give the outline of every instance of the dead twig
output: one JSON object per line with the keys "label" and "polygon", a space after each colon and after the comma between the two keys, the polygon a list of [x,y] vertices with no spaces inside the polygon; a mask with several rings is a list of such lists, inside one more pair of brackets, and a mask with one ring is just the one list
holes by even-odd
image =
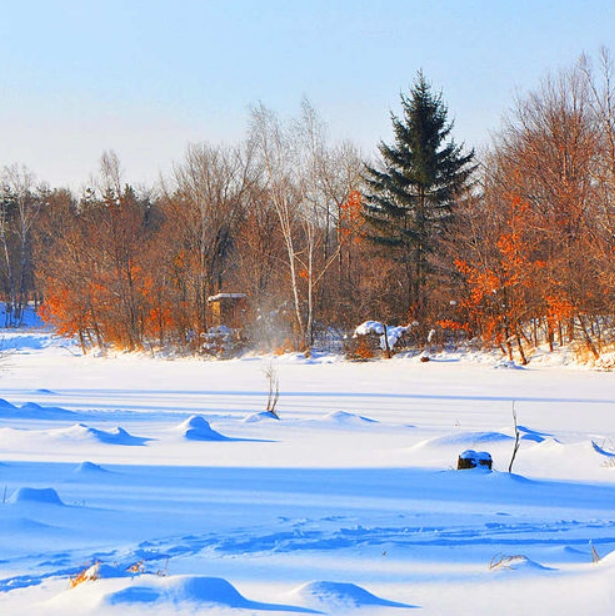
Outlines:
{"label": "dead twig", "polygon": [[269,386],[268,398],[266,408],[266,412],[272,414],[275,418],[279,419],[279,415],[275,408],[279,398],[279,380],[276,370],[271,363],[265,372],[265,374],[268,380]]}
{"label": "dead twig", "polygon": [[520,446],[520,433],[518,427],[517,415],[515,407],[515,402],[513,399],[512,406],[512,410],[514,426],[515,437],[515,441],[511,458],[508,470],[509,473],[512,473],[513,465],[518,451]]}

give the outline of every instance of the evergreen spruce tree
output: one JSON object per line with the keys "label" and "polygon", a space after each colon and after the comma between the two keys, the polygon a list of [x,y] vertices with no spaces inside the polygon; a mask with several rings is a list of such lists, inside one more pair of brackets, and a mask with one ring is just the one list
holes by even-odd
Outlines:
{"label": "evergreen spruce tree", "polygon": [[436,95],[420,70],[409,96],[401,95],[403,115],[400,119],[391,113],[395,140],[393,146],[382,142],[379,147],[382,158],[381,168],[367,167],[366,179],[367,189],[364,198],[364,217],[371,230],[369,238],[385,248],[385,254],[403,264],[405,275],[405,291],[408,310],[424,326],[428,308],[428,285],[431,273],[430,255],[435,252],[452,218],[456,202],[468,187],[471,174],[475,170],[473,150],[466,154],[450,137],[453,126],[447,119],[448,110],[442,100],[442,94]]}

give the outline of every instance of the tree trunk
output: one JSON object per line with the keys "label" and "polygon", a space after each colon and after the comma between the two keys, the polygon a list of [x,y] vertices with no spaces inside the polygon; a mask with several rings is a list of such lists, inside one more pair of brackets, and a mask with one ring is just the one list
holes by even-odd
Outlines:
{"label": "tree trunk", "polygon": [[383,322],[384,338],[385,352],[385,356],[387,359],[391,359],[392,355],[389,343],[388,336],[388,330],[387,325]]}

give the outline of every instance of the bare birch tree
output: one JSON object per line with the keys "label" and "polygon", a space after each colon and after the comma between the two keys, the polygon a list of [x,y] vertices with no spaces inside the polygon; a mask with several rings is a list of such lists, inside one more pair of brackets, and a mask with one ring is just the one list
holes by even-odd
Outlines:
{"label": "bare birch tree", "polygon": [[327,185],[326,177],[331,159],[327,145],[324,126],[308,101],[303,100],[300,118],[286,124],[281,121],[275,113],[261,105],[253,109],[251,139],[259,157],[266,192],[276,213],[286,252],[288,270],[293,303],[294,319],[301,347],[307,349],[313,340],[317,301],[316,291],[329,268],[337,259],[339,245],[326,250],[328,240],[327,233],[330,223],[334,203],[331,198],[331,185]]}

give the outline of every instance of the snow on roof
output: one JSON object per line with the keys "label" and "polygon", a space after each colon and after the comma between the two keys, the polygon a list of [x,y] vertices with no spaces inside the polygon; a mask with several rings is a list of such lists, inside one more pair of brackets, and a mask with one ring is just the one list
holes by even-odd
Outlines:
{"label": "snow on roof", "polygon": [[208,302],[214,302],[219,301],[223,299],[240,299],[248,297],[245,293],[219,293],[216,295],[208,297]]}

